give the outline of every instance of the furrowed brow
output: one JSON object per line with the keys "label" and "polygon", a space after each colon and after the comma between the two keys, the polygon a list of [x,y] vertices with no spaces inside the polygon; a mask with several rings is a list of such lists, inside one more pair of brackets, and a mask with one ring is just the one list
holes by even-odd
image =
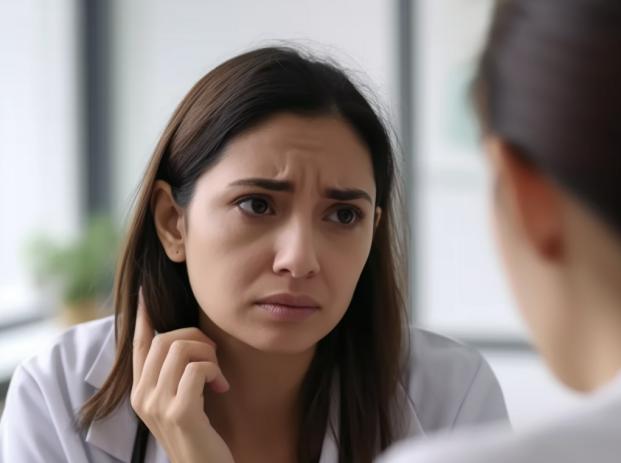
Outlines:
{"label": "furrowed brow", "polygon": [[354,188],[348,189],[342,189],[330,188],[325,191],[325,196],[328,198],[343,201],[353,200],[360,199],[364,199],[373,205],[373,201],[368,193],[363,190]]}
{"label": "furrowed brow", "polygon": [[229,186],[250,186],[257,187],[268,190],[277,191],[293,192],[294,188],[292,183],[288,181],[280,181],[271,179],[261,178],[248,178],[246,179],[241,179],[231,183]]}

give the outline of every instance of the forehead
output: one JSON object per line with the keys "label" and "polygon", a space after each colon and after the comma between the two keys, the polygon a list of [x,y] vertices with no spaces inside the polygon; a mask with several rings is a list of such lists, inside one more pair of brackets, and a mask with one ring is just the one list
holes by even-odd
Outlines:
{"label": "forehead", "polygon": [[365,187],[373,194],[375,190],[371,154],[349,123],[337,116],[321,116],[311,117],[285,113],[274,116],[264,122],[232,139],[227,145],[219,162],[206,173],[210,177],[220,177],[223,181],[243,177],[286,178],[295,182],[313,179],[324,186]]}

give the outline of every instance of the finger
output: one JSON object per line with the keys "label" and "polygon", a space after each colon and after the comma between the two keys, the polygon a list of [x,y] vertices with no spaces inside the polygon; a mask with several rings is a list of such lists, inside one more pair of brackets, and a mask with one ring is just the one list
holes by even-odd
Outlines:
{"label": "finger", "polygon": [[228,391],[230,387],[228,382],[222,373],[220,368],[215,362],[190,362],[186,367],[178,385],[177,398],[189,406],[196,403],[197,399],[203,397],[203,393],[205,385],[207,383],[214,392],[222,393]]}
{"label": "finger", "polygon": [[147,313],[142,293],[142,288],[139,288],[138,303],[133,341],[133,382],[135,386],[141,378],[143,370],[154,335],[154,331]]}
{"label": "finger", "polygon": [[173,396],[177,394],[178,385],[187,365],[192,362],[196,362],[209,361],[217,364],[216,352],[213,346],[204,342],[183,340],[175,340],[172,343],[162,366],[157,384],[157,388],[166,394]]}
{"label": "finger", "polygon": [[203,333],[197,328],[192,328],[187,328],[179,329],[159,334],[154,337],[146,359],[144,363],[143,372],[140,380],[142,385],[147,388],[155,388],[158,382],[164,362],[168,354],[171,345],[176,341],[193,341],[202,342],[213,346],[215,352],[215,344]]}

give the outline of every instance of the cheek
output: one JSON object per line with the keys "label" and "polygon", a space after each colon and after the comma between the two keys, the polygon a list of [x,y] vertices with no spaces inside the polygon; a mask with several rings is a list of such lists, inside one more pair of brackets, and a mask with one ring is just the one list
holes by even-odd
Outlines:
{"label": "cheek", "polygon": [[193,223],[186,243],[186,263],[191,286],[196,298],[205,312],[209,314],[214,311],[232,313],[240,299],[241,291],[246,288],[261,267],[265,266],[265,257],[261,255],[265,246],[257,245],[259,235],[242,226],[231,217],[225,216],[211,220]]}
{"label": "cheek", "polygon": [[369,255],[372,239],[372,232],[360,234],[362,236],[354,236],[341,240],[335,240],[329,244],[329,249],[325,254],[323,261],[324,277],[327,283],[330,287],[331,293],[335,296],[335,300],[338,310],[344,312],[348,306],[358,281]]}
{"label": "cheek", "polygon": [[[255,296],[262,291],[265,284],[279,287],[272,278],[272,268],[274,256],[274,244],[277,234],[271,233],[269,227],[265,228],[247,223],[233,212],[206,220],[195,219],[191,224],[186,245],[186,263],[191,286],[198,303],[206,314],[219,325],[226,325],[236,317],[243,314],[244,304]],[[317,291],[319,296],[326,296],[331,302],[330,318],[335,324],[342,317],[350,303],[356,285],[369,254],[373,232],[371,226],[364,229],[347,232],[335,232],[318,229],[317,233],[323,235],[320,254],[321,271],[317,278],[302,289],[311,293]]]}
{"label": "cheek", "polygon": [[539,323],[536,319],[538,311],[534,308],[538,305],[532,297],[538,292],[534,290],[532,282],[533,269],[524,253],[524,248],[514,227],[497,207],[492,214],[493,229],[505,276],[510,288],[514,300],[523,318],[531,330]]}
{"label": "cheek", "polygon": [[512,241],[511,231],[502,214],[496,206],[492,212],[492,226],[498,252],[505,275],[515,296],[519,299],[519,274],[519,270],[515,260],[514,250],[514,245]]}

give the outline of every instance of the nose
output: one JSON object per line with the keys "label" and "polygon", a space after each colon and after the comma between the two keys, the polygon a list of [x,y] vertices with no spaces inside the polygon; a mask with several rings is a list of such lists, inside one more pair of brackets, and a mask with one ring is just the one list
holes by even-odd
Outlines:
{"label": "nose", "polygon": [[273,266],[274,273],[281,275],[289,274],[292,278],[309,278],[319,274],[320,267],[315,239],[311,224],[304,223],[300,220],[286,225],[279,235],[277,240],[276,249]]}

